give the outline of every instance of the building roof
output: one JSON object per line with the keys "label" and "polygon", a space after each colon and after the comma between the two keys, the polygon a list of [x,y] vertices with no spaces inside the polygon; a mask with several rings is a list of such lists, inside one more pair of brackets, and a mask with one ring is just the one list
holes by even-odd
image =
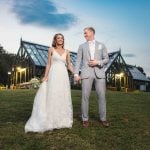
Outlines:
{"label": "building roof", "polygon": [[[48,55],[48,48],[50,47],[39,44],[25,41],[23,41],[21,40],[21,44],[27,51],[35,65],[40,66],[46,66],[46,63]],[[112,63],[118,55],[120,52],[121,51],[117,51],[109,53],[109,62],[105,67],[105,71],[110,67]],[[70,51],[71,61],[72,64],[75,65],[76,57],[77,57],[77,53],[75,52]]]}
{"label": "building roof", "polygon": [[[24,47],[27,52],[30,56],[30,57],[36,66],[41,66],[45,67],[47,62],[48,52],[48,48],[50,47],[38,44],[25,41],[22,41],[21,39],[21,46]],[[71,63],[74,65],[75,65],[76,55],[76,53],[74,52],[70,52],[71,59]]]}
{"label": "building roof", "polygon": [[116,51],[108,53],[109,57],[109,63],[108,61],[107,65],[104,66],[105,72],[106,72],[114,61],[120,53],[120,49],[119,51]]}
{"label": "building roof", "polygon": [[134,80],[147,81],[149,81],[150,83],[150,81],[139,69],[135,66],[127,65],[128,68]]}

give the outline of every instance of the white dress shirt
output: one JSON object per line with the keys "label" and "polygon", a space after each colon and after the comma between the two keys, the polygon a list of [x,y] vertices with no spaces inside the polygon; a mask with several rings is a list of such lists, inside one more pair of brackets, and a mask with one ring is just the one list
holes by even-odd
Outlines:
{"label": "white dress shirt", "polygon": [[91,56],[91,60],[94,60],[95,48],[95,40],[91,40],[93,41],[88,41],[89,45],[90,52]]}
{"label": "white dress shirt", "polygon": [[[94,60],[95,48],[95,40],[91,40],[93,41],[88,41],[89,45],[90,52],[91,58],[91,60]],[[98,65],[100,65],[100,61],[98,61]]]}

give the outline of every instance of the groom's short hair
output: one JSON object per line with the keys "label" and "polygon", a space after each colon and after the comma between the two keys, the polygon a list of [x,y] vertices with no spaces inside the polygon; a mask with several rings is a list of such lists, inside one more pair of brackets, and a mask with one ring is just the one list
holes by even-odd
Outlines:
{"label": "groom's short hair", "polygon": [[83,29],[86,30],[86,29],[92,31],[95,35],[95,29],[92,27],[87,27]]}

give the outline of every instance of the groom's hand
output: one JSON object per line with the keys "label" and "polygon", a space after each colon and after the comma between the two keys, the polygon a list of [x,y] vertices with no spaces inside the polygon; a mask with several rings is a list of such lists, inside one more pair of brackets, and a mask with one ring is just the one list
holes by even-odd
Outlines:
{"label": "groom's hand", "polygon": [[90,68],[91,67],[95,67],[93,66],[99,65],[99,61],[97,60],[90,60],[89,63]]}
{"label": "groom's hand", "polygon": [[75,81],[77,82],[81,79],[79,75],[74,75]]}

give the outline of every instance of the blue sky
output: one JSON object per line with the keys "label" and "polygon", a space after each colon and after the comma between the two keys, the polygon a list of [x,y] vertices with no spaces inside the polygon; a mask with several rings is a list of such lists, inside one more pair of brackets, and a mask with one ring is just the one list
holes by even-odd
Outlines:
{"label": "blue sky", "polygon": [[117,50],[121,47],[125,61],[129,64],[142,66],[149,77],[150,75],[150,68],[149,64],[150,48],[150,1],[148,0],[41,0],[43,1],[37,0],[0,0],[0,43],[6,49],[10,52],[16,53],[18,49],[21,36],[25,40],[39,43],[47,45],[51,45],[51,41],[54,34],[58,32],[62,32],[65,36],[66,48],[72,51],[77,51],[78,45],[85,41],[83,37],[83,28],[87,26],[93,26],[96,30],[96,39],[104,43],[107,47],[109,52]]}

